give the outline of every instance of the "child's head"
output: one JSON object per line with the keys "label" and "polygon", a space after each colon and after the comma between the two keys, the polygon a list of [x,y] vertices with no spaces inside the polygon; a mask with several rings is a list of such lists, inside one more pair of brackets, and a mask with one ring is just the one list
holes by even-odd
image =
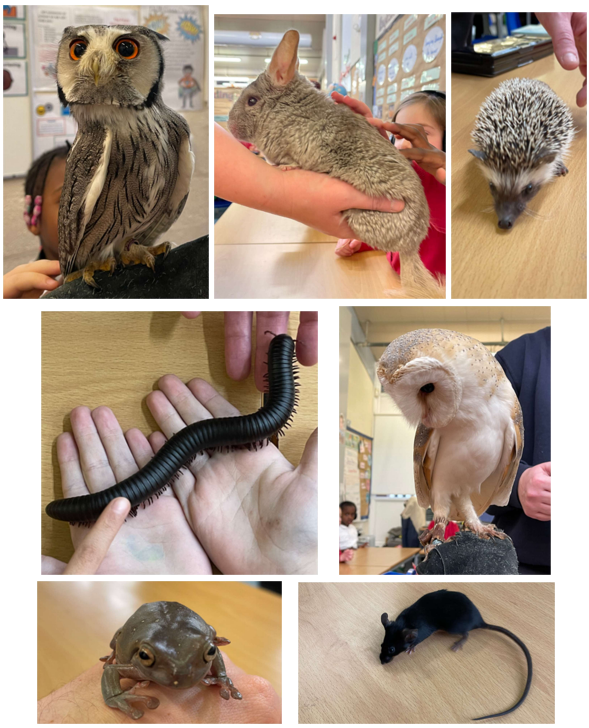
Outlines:
{"label": "child's head", "polygon": [[357,511],[356,506],[353,502],[345,501],[340,503],[341,521],[342,525],[349,526],[355,520],[357,516]]}
{"label": "child's head", "polygon": [[[58,216],[60,196],[64,181],[66,160],[70,146],[60,146],[45,153],[35,160],[28,171],[25,182],[25,221],[30,232],[40,237],[41,246],[47,259],[58,259]],[[40,206],[39,215],[33,212]]]}
{"label": "child's head", "polygon": [[[444,94],[425,92],[418,92],[409,96],[402,101],[395,113],[393,121],[400,124],[418,124],[423,126],[429,141],[436,148],[445,151],[446,107]],[[395,141],[397,148],[402,148],[411,146],[409,141],[402,139]]]}

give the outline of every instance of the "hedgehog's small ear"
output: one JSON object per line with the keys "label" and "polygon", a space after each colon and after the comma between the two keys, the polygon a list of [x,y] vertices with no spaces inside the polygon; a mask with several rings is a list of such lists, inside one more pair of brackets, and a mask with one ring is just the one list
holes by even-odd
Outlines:
{"label": "hedgehog's small ear", "polygon": [[533,166],[538,167],[547,164],[551,164],[556,158],[556,152],[551,151],[545,148],[541,148],[535,156]]}
{"label": "hedgehog's small ear", "polygon": [[486,154],[482,151],[474,149],[469,149],[468,151],[474,156],[482,161],[486,161]]}

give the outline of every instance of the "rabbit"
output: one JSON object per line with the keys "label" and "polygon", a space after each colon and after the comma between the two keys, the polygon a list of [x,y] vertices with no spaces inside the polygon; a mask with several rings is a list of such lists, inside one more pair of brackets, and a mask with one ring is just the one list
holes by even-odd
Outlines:
{"label": "rabbit", "polygon": [[238,140],[252,143],[262,151],[269,162],[286,170],[300,168],[329,175],[348,183],[369,196],[403,200],[406,206],[399,214],[355,209],[344,210],[343,215],[357,238],[378,249],[386,251],[398,251],[400,255],[402,291],[386,292],[394,296],[414,298],[445,298],[444,285],[430,274],[420,259],[419,248],[428,231],[429,209],[422,185],[410,162],[363,117],[351,111],[347,106],[337,104],[318,90],[298,72],[298,51],[299,32],[288,29],[275,51],[268,67],[256,80],[244,89],[230,111],[228,121],[229,130]]}

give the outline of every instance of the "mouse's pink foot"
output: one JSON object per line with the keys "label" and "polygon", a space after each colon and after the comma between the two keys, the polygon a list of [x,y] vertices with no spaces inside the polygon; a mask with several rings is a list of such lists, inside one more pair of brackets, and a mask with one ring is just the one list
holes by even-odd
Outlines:
{"label": "mouse's pink foot", "polygon": [[477,518],[477,521],[465,521],[464,528],[473,532],[480,538],[487,540],[493,538],[505,539],[507,535],[503,532],[498,530],[494,524],[484,523],[480,522]]}
{"label": "mouse's pink foot", "polygon": [[451,648],[454,652],[458,652],[461,649],[468,638],[468,632],[461,637],[461,639],[454,643]]}
{"label": "mouse's pink foot", "polygon": [[406,650],[406,654],[411,655],[413,655],[415,652],[416,648],[413,644],[412,646],[409,646]]}

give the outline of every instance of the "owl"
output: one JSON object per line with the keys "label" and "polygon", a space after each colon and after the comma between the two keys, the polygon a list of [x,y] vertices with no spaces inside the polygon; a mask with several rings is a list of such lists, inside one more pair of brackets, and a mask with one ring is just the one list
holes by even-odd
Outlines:
{"label": "owl", "polygon": [[473,338],[453,331],[437,329],[421,329],[401,336],[390,344],[380,359],[377,372],[384,389],[392,398],[409,424],[417,426],[414,447],[414,474],[416,495],[420,506],[433,508],[434,528],[420,536],[421,543],[431,545],[436,538],[442,541],[448,520],[464,521],[464,527],[481,537],[504,536],[491,524],[483,524],[478,517],[491,505],[505,506],[508,502],[523,450],[524,437],[522,412],[516,395],[501,366],[484,346]]}
{"label": "owl", "polygon": [[184,118],[166,106],[161,97],[164,65],[161,43],[166,37],[141,26],[86,25],[65,28],[58,50],[57,65],[58,93],[62,104],[69,107],[78,124],[78,132],[67,159],[64,185],[61,194],[58,220],[60,265],[64,277],[82,275],[87,284],[96,286],[93,276],[96,270],[113,270],[118,260],[124,265],[141,263],[154,268],[154,255],[168,252],[169,242],[148,249],[176,220],[185,206],[194,165],[189,128]]}

